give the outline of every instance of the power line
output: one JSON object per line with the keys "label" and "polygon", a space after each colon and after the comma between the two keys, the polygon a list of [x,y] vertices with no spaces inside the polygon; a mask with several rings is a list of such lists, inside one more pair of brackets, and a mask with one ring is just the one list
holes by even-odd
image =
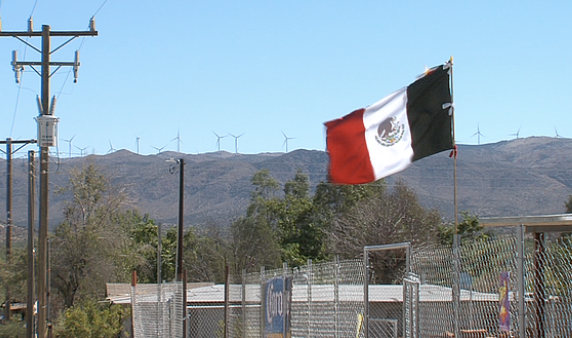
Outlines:
{"label": "power line", "polygon": [[105,0],[101,6],[99,8],[93,15],[92,17],[95,17],[99,12],[106,4],[108,0]]}
{"label": "power line", "polygon": [[31,13],[30,15],[30,19],[32,17],[34,13],[39,0],[36,0]]}

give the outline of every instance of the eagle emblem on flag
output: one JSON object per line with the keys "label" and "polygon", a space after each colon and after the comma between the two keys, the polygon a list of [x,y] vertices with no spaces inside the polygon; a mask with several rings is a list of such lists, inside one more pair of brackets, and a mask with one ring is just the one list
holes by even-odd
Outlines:
{"label": "eagle emblem on flag", "polygon": [[402,139],[405,129],[403,125],[394,117],[389,117],[380,124],[377,129],[377,134],[375,137],[376,141],[382,146],[389,147],[397,143]]}

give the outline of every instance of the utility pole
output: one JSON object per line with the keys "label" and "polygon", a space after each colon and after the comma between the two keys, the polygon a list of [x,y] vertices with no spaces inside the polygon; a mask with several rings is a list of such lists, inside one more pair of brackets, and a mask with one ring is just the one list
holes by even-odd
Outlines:
{"label": "utility pole", "polygon": [[[74,82],[77,82],[79,66],[79,51],[75,51],[75,62],[53,62],[49,59],[51,54],[79,36],[97,36],[99,32],[95,31],[95,21],[92,17],[89,31],[50,31],[50,25],[43,25],[41,31],[34,31],[30,20],[29,31],[9,32],[0,31],[0,37],[7,36],[13,37],[27,45],[41,54],[41,62],[17,61],[17,54],[14,50],[12,65],[15,73],[17,83],[25,66],[29,66],[41,76],[41,97],[39,101],[40,114],[38,118],[38,134],[43,131],[45,121],[47,131],[50,118],[56,119],[54,115],[55,105],[55,96],[50,106],[50,66],[58,67],[54,72],[64,66],[74,67]],[[48,177],[49,147],[57,144],[57,137],[46,135],[38,135],[38,140],[40,151],[40,189],[39,220],[38,267],[38,338],[46,338],[47,301],[47,246],[48,224],[48,194],[49,190]],[[71,38],[53,50],[50,48],[51,37],[69,37]],[[41,50],[21,38],[23,37],[41,37],[42,43]],[[40,73],[35,67],[41,67]]]}
{"label": "utility pole", "polygon": [[[6,151],[0,150],[6,154],[7,164],[7,181],[6,188],[7,186],[6,201],[7,220],[6,241],[6,262],[10,263],[11,259],[12,243],[11,236],[13,222],[12,213],[12,155],[29,143],[36,143],[36,140],[13,140],[7,137],[6,141],[0,141],[0,144],[6,144]],[[5,289],[6,293],[5,314],[4,318],[8,321],[11,319],[11,298],[9,285],[6,285]],[[12,144],[23,144],[13,152],[12,148]]]}
{"label": "utility pole", "polygon": [[179,187],[179,204],[178,227],[178,251],[177,256],[178,260],[177,265],[177,280],[181,281],[183,276],[183,262],[184,264],[183,254],[184,250],[183,249],[184,225],[184,188],[185,166],[185,162],[183,158],[178,159],[180,172]]}
{"label": "utility pole", "polygon": [[35,335],[35,317],[33,308],[35,301],[35,286],[34,251],[34,244],[35,204],[36,203],[35,196],[35,177],[36,173],[35,166],[35,152],[31,149],[28,156],[28,183],[29,188],[28,211],[28,267],[27,290],[28,294],[26,323],[27,331],[27,338],[33,338]]}

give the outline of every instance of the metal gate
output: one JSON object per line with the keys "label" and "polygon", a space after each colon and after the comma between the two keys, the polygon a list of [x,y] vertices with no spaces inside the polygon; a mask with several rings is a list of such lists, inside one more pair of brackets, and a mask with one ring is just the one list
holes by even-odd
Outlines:
{"label": "metal gate", "polygon": [[[410,272],[410,267],[411,245],[409,242],[383,245],[369,246],[364,247],[364,267],[365,271],[364,288],[364,338],[394,338],[399,337],[418,338],[418,312],[417,307],[406,307],[407,302],[418,304],[419,294],[419,279],[414,279]],[[394,290],[402,285],[401,294],[390,297],[394,302],[385,302],[385,307],[382,308],[383,300],[378,299],[375,311],[371,311],[370,304],[370,270],[373,268],[370,265],[370,254],[374,252],[394,251],[397,250],[401,251],[405,250],[405,257],[404,276],[393,282],[400,282],[389,285],[380,285],[384,287]],[[399,332],[399,321],[402,320],[402,332]],[[379,294],[387,294],[386,290],[382,289]],[[397,298],[402,298],[402,306]]]}

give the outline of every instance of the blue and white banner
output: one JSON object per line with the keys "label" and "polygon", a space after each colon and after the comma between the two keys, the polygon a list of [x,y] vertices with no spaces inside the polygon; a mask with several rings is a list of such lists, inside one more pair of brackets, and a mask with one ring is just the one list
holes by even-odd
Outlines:
{"label": "blue and white banner", "polygon": [[264,309],[265,317],[264,334],[265,338],[277,338],[290,337],[290,317],[292,286],[292,277],[276,277],[265,282]]}

